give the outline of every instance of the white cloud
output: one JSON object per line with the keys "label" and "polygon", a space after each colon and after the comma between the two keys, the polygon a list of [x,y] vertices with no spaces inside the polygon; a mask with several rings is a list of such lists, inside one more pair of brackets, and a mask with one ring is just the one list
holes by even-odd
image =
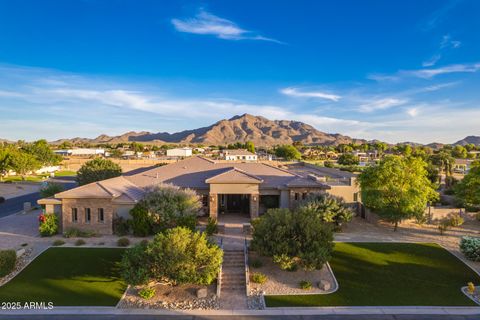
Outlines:
{"label": "white cloud", "polygon": [[403,74],[426,79],[432,78],[439,75],[453,73],[472,73],[476,72],[480,70],[480,63],[473,64],[458,64],[441,67],[437,68],[423,69],[417,70],[401,71]]}
{"label": "white cloud", "polygon": [[440,44],[440,49],[450,48],[454,48],[455,49],[460,47],[462,43],[461,42],[461,41],[456,40],[452,40],[451,36],[449,34],[442,36],[442,40]]}
{"label": "white cloud", "polygon": [[415,108],[408,108],[407,110],[407,114],[411,116],[412,117],[414,117],[418,115],[419,111],[419,109],[414,107]]}
{"label": "white cloud", "polygon": [[299,91],[299,90],[295,88],[289,87],[290,88],[285,88],[279,91],[283,94],[291,97],[310,98],[317,98],[329,100],[334,101],[338,101],[342,98],[338,95],[317,91]]}
{"label": "white cloud", "polygon": [[429,59],[423,62],[422,65],[424,67],[430,67],[434,65],[441,59],[441,55],[440,54],[436,54]]}
{"label": "white cloud", "polygon": [[372,73],[367,75],[367,79],[373,80],[378,82],[382,82],[393,81],[399,80],[399,77],[394,75],[389,75],[376,73]]}
{"label": "white cloud", "polygon": [[268,41],[278,43],[283,43],[283,42],[257,34],[251,31],[242,28],[232,21],[214,15],[201,9],[194,18],[180,19],[172,19],[171,21],[177,31],[186,33],[190,33],[204,35],[212,35],[221,39],[232,40],[253,40]]}
{"label": "white cloud", "polygon": [[383,99],[374,100],[366,103],[359,106],[359,111],[364,112],[371,112],[379,110],[383,110],[402,105],[403,105],[408,102],[407,101],[406,99],[390,98],[381,98]]}

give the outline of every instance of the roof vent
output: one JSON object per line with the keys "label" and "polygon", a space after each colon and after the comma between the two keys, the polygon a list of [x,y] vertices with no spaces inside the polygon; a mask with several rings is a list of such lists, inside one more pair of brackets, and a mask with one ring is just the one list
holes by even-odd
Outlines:
{"label": "roof vent", "polygon": [[307,175],[308,179],[310,179],[317,182],[326,182],[327,180],[325,176],[320,176],[313,174],[309,174]]}

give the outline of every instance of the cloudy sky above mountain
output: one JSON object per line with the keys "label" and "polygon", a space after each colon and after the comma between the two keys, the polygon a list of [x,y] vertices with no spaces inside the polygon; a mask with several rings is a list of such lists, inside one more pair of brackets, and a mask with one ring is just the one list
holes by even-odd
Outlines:
{"label": "cloudy sky above mountain", "polygon": [[412,141],[428,143],[434,141],[450,143],[469,135],[480,135],[480,42],[478,36],[480,29],[480,1],[440,1],[252,1],[203,2],[191,1],[32,1],[0,1],[0,138],[19,139],[94,137],[102,133],[113,135],[132,130],[165,131],[171,132],[208,125],[218,120],[245,113],[264,116],[270,119],[302,120],[322,131],[391,142]]}

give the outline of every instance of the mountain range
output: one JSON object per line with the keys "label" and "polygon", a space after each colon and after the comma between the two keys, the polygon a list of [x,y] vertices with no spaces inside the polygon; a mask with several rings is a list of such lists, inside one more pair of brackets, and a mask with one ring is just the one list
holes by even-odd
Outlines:
{"label": "mountain range", "polygon": [[142,132],[130,132],[117,136],[101,135],[93,139],[82,138],[64,139],[51,142],[54,144],[59,144],[65,141],[76,143],[90,143],[94,144],[131,142],[168,143],[190,144],[190,143],[210,145],[228,144],[238,142],[251,141],[258,146],[268,146],[280,144],[291,144],[295,142],[299,142],[309,145],[335,145],[345,143],[363,143],[367,140],[353,138],[339,134],[331,134],[319,131],[310,125],[298,121],[282,120],[270,120],[260,116],[255,116],[248,114],[244,114],[239,116],[235,116],[227,120],[221,120],[209,126],[191,130],[187,130],[175,133],[159,132],[160,133]]}
{"label": "mountain range", "polygon": [[[154,144],[170,143],[175,144],[191,144],[220,145],[238,142],[251,141],[258,146],[269,146],[283,144],[291,144],[295,142],[300,142],[305,145],[333,145],[353,143],[366,143],[365,139],[358,139],[336,133],[327,133],[320,131],[309,125],[299,121],[283,120],[270,120],[264,117],[247,114],[235,116],[229,119],[224,119],[206,127],[173,133],[163,132],[154,133],[146,131],[136,132],[132,131],[116,136],[111,136],[104,134],[92,139],[79,137],[70,139],[62,139],[50,142],[56,145],[66,142],[74,144],[104,144],[108,143],[112,144],[130,142],[142,142]],[[480,136],[467,136],[467,137],[452,144],[455,145],[465,145],[471,143],[480,146]],[[439,143],[431,143],[426,145],[435,149],[441,148],[445,144]],[[414,142],[404,142],[413,146],[422,145]]]}

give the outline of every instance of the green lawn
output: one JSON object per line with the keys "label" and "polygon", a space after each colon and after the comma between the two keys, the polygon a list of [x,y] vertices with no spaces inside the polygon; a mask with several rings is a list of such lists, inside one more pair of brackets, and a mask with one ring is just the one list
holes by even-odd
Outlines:
{"label": "green lawn", "polygon": [[53,302],[54,306],[115,306],[126,288],[126,284],[119,278],[118,264],[125,249],[107,248],[50,248],[37,258],[18,275],[4,286],[0,287],[0,301],[31,302]]}
{"label": "green lawn", "polygon": [[389,243],[336,243],[334,255],[330,263],[339,284],[339,290],[332,294],[320,295],[303,295],[265,296],[267,307],[306,306],[477,306],[459,290],[469,282],[480,283],[480,277],[461,261],[446,250],[435,244]]}
{"label": "green lawn", "polygon": [[39,182],[44,181],[47,176],[45,175],[37,175],[25,176],[23,180],[20,175],[15,175],[17,176],[12,176],[4,177],[2,181],[5,182],[20,182],[24,181],[35,182]]}
{"label": "green lawn", "polygon": [[76,171],[62,170],[63,171],[59,171],[55,172],[55,177],[59,177],[76,176],[77,174],[77,172]]}

